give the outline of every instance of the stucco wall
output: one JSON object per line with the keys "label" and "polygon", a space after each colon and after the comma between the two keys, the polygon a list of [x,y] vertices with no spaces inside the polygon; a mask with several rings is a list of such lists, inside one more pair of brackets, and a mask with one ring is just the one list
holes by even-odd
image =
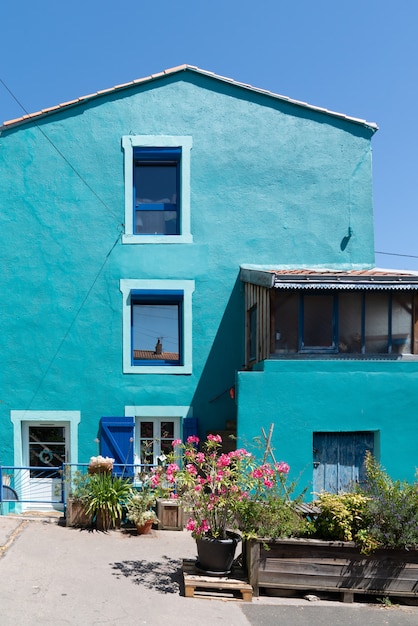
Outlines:
{"label": "stucco wall", "polygon": [[[227,392],[244,360],[242,287],[238,281],[240,263],[343,267],[370,267],[373,263],[373,222],[371,198],[371,172],[370,129],[197,75],[183,73],[147,85],[120,91],[4,131],[0,139],[0,227],[2,267],[0,279],[2,343],[0,366],[3,377],[0,411],[0,462],[12,462],[11,410],[80,410],[80,459],[94,453],[99,416],[123,414],[125,405],[191,405],[202,426],[222,428],[226,419],[235,417],[235,406]],[[191,229],[194,243],[181,245],[122,245],[124,202],[122,136],[131,134],[191,135]],[[122,304],[119,283],[120,278],[195,279],[196,287],[193,297],[193,374],[186,376],[122,374]],[[340,245],[350,226],[354,234],[345,250]]]}
{"label": "stucco wall", "polygon": [[340,432],[375,431],[375,455],[393,478],[413,480],[415,474],[418,433],[417,411],[418,403],[418,389],[417,385],[418,363],[414,362],[380,361],[268,361],[260,365],[260,371],[239,372],[237,378],[239,403],[238,407],[239,445],[253,445],[254,438],[261,437],[262,427],[268,434],[270,423],[274,423],[273,448],[277,460],[284,460],[290,464],[292,479],[301,476],[300,487],[312,482],[313,464],[313,432]]}

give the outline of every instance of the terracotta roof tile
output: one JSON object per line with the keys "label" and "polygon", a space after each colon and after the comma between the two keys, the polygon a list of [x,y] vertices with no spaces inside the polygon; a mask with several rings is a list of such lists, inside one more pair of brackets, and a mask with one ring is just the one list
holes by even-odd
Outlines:
{"label": "terracotta roof tile", "polygon": [[172,352],[165,352],[158,354],[151,350],[134,350],[134,360],[154,360],[175,361],[179,361],[179,354]]}
{"label": "terracotta roof tile", "polygon": [[320,107],[308,104],[308,103],[292,99],[286,96],[280,95],[267,90],[254,87],[248,84],[233,80],[233,79],[218,75],[212,72],[200,69],[194,66],[183,64],[157,73],[106,89],[101,90],[58,105],[54,106],[10,120],[4,122],[3,127],[5,128],[25,122],[29,119],[35,119],[62,109],[104,95],[136,85],[154,80],[186,70],[195,72],[203,75],[212,77],[220,81],[224,82],[274,98],[305,108],[329,115],[368,127],[374,131],[379,127],[374,123],[370,123],[362,119],[349,116]]}

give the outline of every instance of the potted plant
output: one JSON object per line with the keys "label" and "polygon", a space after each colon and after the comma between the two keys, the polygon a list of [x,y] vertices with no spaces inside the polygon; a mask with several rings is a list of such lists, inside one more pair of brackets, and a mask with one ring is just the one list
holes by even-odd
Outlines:
{"label": "potted plant", "polygon": [[150,531],[153,524],[159,521],[155,512],[152,508],[156,503],[155,495],[147,488],[145,488],[140,491],[132,495],[128,500],[126,504],[127,514],[127,519],[135,524],[138,534],[148,534]]}
{"label": "potted plant", "polygon": [[83,528],[90,527],[92,523],[92,514],[87,513],[87,500],[89,475],[78,471],[76,471],[72,477],[68,475],[66,482],[69,492],[66,502],[65,518],[66,518],[66,526],[74,526]]}
{"label": "potted plant", "polygon": [[97,529],[106,531],[115,527],[119,524],[122,517],[123,507],[129,499],[132,493],[132,486],[130,481],[121,477],[115,476],[108,472],[91,474],[86,483],[86,493],[85,497],[87,513],[92,514]]}
{"label": "potted plant", "polygon": [[179,440],[173,441],[173,451],[167,458],[165,465],[155,468],[151,480],[152,487],[164,497],[176,498],[181,497],[185,511],[191,514],[185,528],[190,530],[197,543],[198,559],[196,566],[203,571],[219,575],[224,575],[230,572],[234,559],[236,548],[241,536],[233,531],[238,529],[240,512],[243,503],[259,483],[267,491],[274,485],[275,475],[286,470],[286,464],[277,464],[273,467],[265,463],[259,467],[255,458],[243,448],[227,453],[222,453],[222,439],[220,435],[210,435],[198,450],[199,439],[191,435],[184,444]]}

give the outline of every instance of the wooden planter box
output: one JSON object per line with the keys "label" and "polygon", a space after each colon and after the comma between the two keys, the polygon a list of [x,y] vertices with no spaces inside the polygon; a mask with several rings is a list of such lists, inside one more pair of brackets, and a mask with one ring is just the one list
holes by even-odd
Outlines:
{"label": "wooden planter box", "polygon": [[73,526],[81,528],[86,528],[91,527],[92,523],[92,515],[86,512],[84,504],[80,501],[72,498],[68,498],[66,504],[66,526]]}
{"label": "wooden planter box", "polygon": [[253,588],[255,597],[259,595],[259,588],[271,588],[285,590],[341,592],[344,602],[352,602],[354,594],[369,594],[387,596],[397,596],[418,597],[418,550],[379,550],[368,556],[361,554],[353,542],[331,542],[308,539],[287,539],[275,541],[261,540],[244,541],[244,560],[246,564],[249,581]]}
{"label": "wooden planter box", "polygon": [[183,530],[184,526],[184,515],[181,501],[173,499],[157,499],[157,516],[159,520],[158,527],[159,530]]}

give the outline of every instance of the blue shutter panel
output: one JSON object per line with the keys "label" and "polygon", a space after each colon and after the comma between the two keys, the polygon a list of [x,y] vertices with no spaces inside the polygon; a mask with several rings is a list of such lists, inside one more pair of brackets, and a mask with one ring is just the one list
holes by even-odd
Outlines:
{"label": "blue shutter panel", "polygon": [[186,441],[189,436],[198,436],[198,419],[193,417],[183,418],[183,441]]}
{"label": "blue shutter panel", "polygon": [[102,417],[100,421],[100,452],[102,456],[108,456],[115,459],[114,474],[121,475],[132,477],[134,473],[134,469],[133,465],[134,459],[133,453],[134,445],[134,417],[124,417]]}

